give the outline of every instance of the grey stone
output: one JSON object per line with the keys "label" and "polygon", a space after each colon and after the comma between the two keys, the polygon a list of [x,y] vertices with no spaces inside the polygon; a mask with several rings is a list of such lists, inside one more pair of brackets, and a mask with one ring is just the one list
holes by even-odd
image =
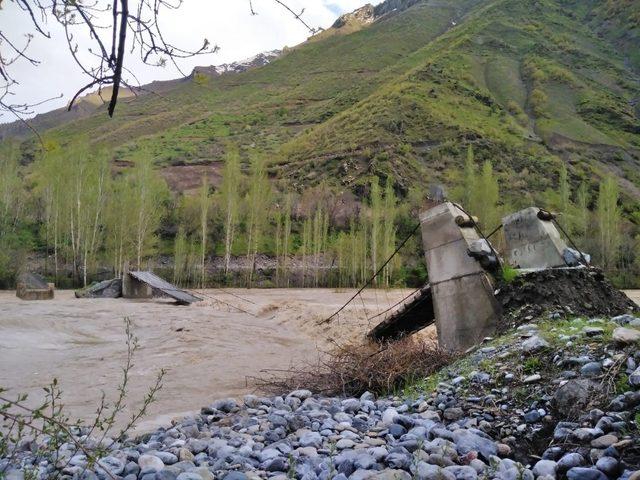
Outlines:
{"label": "grey stone", "polygon": [[367,453],[363,453],[356,456],[353,461],[354,467],[357,469],[366,469],[364,470],[372,469],[376,466],[377,462],[375,458],[371,455]]}
{"label": "grey stone", "polygon": [[533,423],[537,422],[541,419],[542,415],[536,410],[531,410],[524,415],[524,419],[526,423]]}
{"label": "grey stone", "polygon": [[235,471],[229,473],[223,477],[223,480],[248,480],[248,478],[246,474],[241,472]]}
{"label": "grey stone", "polygon": [[596,376],[602,374],[602,364],[599,362],[589,362],[581,367],[580,372],[583,376]]}
{"label": "grey stone", "polygon": [[464,416],[464,412],[461,408],[457,407],[452,407],[444,410],[443,415],[443,417],[447,420],[454,421],[459,419],[463,417]]}
{"label": "grey stone", "polygon": [[359,400],[354,398],[350,398],[342,401],[342,406],[345,412],[349,412],[352,413],[357,412],[360,408],[361,404]]}
{"label": "grey stone", "polygon": [[546,340],[539,336],[536,335],[529,338],[522,343],[522,350],[526,353],[530,354],[539,352],[549,347],[550,345]]}
{"label": "grey stone", "polygon": [[451,472],[447,472],[444,468],[436,465],[429,464],[423,461],[419,461],[412,469],[412,472],[417,480],[456,480],[455,476]]}
{"label": "grey stone", "polygon": [[599,327],[589,327],[589,326],[583,328],[583,332],[586,336],[591,337],[600,336],[604,334],[604,329]]}
{"label": "grey stone", "polygon": [[557,470],[562,473],[572,468],[580,466],[585,463],[584,457],[578,453],[574,452],[564,455],[557,463]]}
{"label": "grey stone", "polygon": [[100,459],[97,463],[100,467],[114,475],[119,475],[123,472],[125,467],[125,463],[120,459],[112,456],[108,456]]}
{"label": "grey stone", "polygon": [[142,454],[138,459],[138,464],[142,472],[159,472],[164,468],[164,464],[161,459],[156,456],[147,454]]}
{"label": "grey stone", "polygon": [[585,442],[590,441],[595,438],[603,434],[602,430],[594,428],[577,428],[572,433],[573,438],[581,442]]}
{"label": "grey stone", "polygon": [[570,380],[565,384],[559,387],[556,391],[553,398],[553,403],[558,412],[565,417],[570,417],[583,412],[589,403],[593,393],[599,390],[599,385],[591,380],[587,379],[578,379],[576,380]]}
{"label": "grey stone", "polygon": [[619,327],[614,330],[612,338],[614,342],[620,345],[629,345],[637,343],[640,341],[640,330],[632,329],[623,327]]}
{"label": "grey stone", "polygon": [[594,448],[604,449],[618,442],[618,438],[614,435],[609,434],[598,437],[591,441],[591,446]]}
{"label": "grey stone", "polygon": [[266,466],[266,470],[270,472],[284,472],[288,470],[288,465],[286,460],[282,457],[278,457],[270,461]]}
{"label": "grey stone", "polygon": [[473,468],[469,466],[448,466],[444,468],[444,470],[453,474],[456,480],[477,480],[478,476],[477,472]]}
{"label": "grey stone", "polygon": [[629,375],[628,381],[630,385],[635,386],[640,386],[640,367],[639,367]]}
{"label": "grey stone", "polygon": [[606,474],[609,478],[616,478],[620,470],[620,465],[618,460],[612,457],[608,456],[602,456],[596,463],[596,468]]}
{"label": "grey stone", "polygon": [[[197,473],[193,472],[182,472],[177,476],[176,480],[203,480],[203,477]],[[225,478],[225,480],[228,478],[228,474]],[[248,477],[244,476],[245,480]]]}
{"label": "grey stone", "polygon": [[169,452],[161,451],[158,451],[154,452],[149,452],[159,458],[166,465],[172,465],[178,462],[178,457],[175,455]]}
{"label": "grey stone", "polygon": [[412,456],[402,453],[391,453],[386,457],[385,461],[388,466],[395,469],[404,469],[408,470],[411,465],[412,461]]}
{"label": "grey stone", "polygon": [[574,467],[567,472],[567,480],[608,480],[607,476],[598,470],[584,467]]}
{"label": "grey stone", "polygon": [[301,436],[299,440],[299,444],[303,447],[313,447],[318,448],[322,445],[322,441],[323,441],[322,437],[319,433],[310,431],[305,433]]}
{"label": "grey stone", "polygon": [[238,408],[237,402],[232,398],[225,398],[227,399],[222,399],[214,401],[211,405],[211,407],[222,412],[229,413]]}
{"label": "grey stone", "polygon": [[345,449],[353,448],[355,446],[355,442],[353,440],[349,439],[342,439],[337,442],[336,443],[336,448],[340,450]]}
{"label": "grey stone", "polygon": [[492,456],[497,455],[497,447],[493,441],[469,430],[459,429],[452,433],[453,440],[456,446],[456,450],[461,454],[466,454],[472,451],[475,451],[482,455],[487,460]]}
{"label": "grey stone", "polygon": [[393,469],[388,469],[378,472],[372,472],[374,473],[370,478],[374,480],[411,480],[411,475],[407,472],[403,470]]}
{"label": "grey stone", "polygon": [[156,473],[155,479],[158,480],[176,480],[179,473],[168,469],[164,469],[161,471]]}
{"label": "grey stone", "polygon": [[532,470],[533,474],[537,477],[544,476],[550,476],[553,478],[555,478],[557,467],[557,463],[552,460],[539,460],[534,466]]}
{"label": "grey stone", "polygon": [[636,317],[632,315],[628,314],[625,314],[617,316],[611,318],[612,321],[620,325],[626,325],[636,319]]}
{"label": "grey stone", "polygon": [[300,389],[290,392],[288,396],[298,398],[301,400],[305,400],[310,397],[312,396],[312,392],[306,389]]}

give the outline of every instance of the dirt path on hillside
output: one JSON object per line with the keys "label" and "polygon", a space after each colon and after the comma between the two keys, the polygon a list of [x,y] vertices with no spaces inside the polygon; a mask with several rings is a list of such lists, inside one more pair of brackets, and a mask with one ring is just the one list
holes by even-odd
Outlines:
{"label": "dirt path on hillside", "polygon": [[[311,361],[334,341],[341,342],[363,335],[369,325],[364,312],[371,316],[396,302],[410,291],[406,290],[367,292],[361,302],[355,303],[330,325],[318,326],[317,322],[334,311],[352,295],[352,290],[341,292],[329,289],[256,290],[203,291],[206,301],[186,307],[177,306],[165,300],[75,299],[72,291],[57,291],[55,301],[26,302],[16,298],[14,292],[0,291],[0,386],[10,388],[12,393],[28,393],[34,402],[42,397],[42,389],[55,375],[64,390],[63,400],[72,416],[89,419],[97,407],[102,389],[113,399],[126,355],[123,317],[131,317],[140,345],[132,375],[128,410],[122,417],[123,423],[139,403],[161,368],[168,369],[157,403],[151,406],[147,421],[140,430],[145,430],[208,404],[214,399],[245,394],[254,390],[246,382],[246,376],[259,376],[262,369],[284,369],[297,362]],[[244,312],[228,306],[239,306]]]}

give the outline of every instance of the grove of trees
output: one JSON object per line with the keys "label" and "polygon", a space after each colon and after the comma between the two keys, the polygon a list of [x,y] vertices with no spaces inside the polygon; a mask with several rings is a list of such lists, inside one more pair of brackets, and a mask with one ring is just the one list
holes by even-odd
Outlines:
{"label": "grove of trees", "polygon": [[[243,156],[235,146],[229,146],[217,179],[202,176],[200,188],[188,194],[172,193],[149,154],[139,153],[127,167],[115,167],[108,152],[89,148],[86,139],[63,147],[54,142],[46,143],[42,154],[31,163],[21,166],[17,149],[8,143],[0,145],[0,285],[10,286],[21,268],[44,273],[61,286],[82,286],[101,279],[120,276],[125,269],[154,269],[181,285],[202,287],[218,285],[257,286],[321,286],[350,287],[362,284],[381,267],[417,223],[417,212],[422,208],[427,186],[416,188],[399,197],[392,178],[369,177],[364,184],[364,198],[347,200],[326,184],[315,185],[302,192],[281,191],[268,176],[268,159],[255,151]],[[633,225],[621,210],[619,186],[613,177],[605,177],[596,185],[571,182],[565,165],[560,166],[555,187],[541,195],[541,206],[561,212],[560,221],[578,245],[621,284],[635,284],[640,267],[639,238],[633,234]],[[477,162],[470,146],[453,196],[478,218],[486,235],[497,228],[503,215],[515,209],[500,197],[500,177],[489,161]],[[415,285],[425,280],[420,236],[413,237],[374,281],[374,286]],[[502,243],[499,230],[490,240],[499,248]]]}

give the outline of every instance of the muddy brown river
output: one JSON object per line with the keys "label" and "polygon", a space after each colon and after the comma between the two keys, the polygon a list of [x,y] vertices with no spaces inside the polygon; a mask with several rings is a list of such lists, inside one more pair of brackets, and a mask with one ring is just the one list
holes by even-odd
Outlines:
{"label": "muddy brown river", "polygon": [[[123,299],[76,299],[71,291],[57,291],[55,300],[28,302],[17,299],[13,291],[0,291],[0,387],[9,389],[8,395],[27,393],[33,406],[42,396],[42,388],[56,376],[62,388],[64,402],[72,418],[91,419],[103,391],[113,401],[126,357],[126,348],[123,317],[130,317],[140,346],[134,360],[126,410],[117,424],[122,425],[140,403],[159,370],[166,369],[164,385],[144,422],[136,430],[142,432],[198,409],[217,398],[242,396],[255,390],[247,377],[259,376],[264,369],[285,369],[296,363],[313,360],[332,342],[342,342],[362,336],[375,322],[366,319],[389,307],[408,294],[409,290],[367,291],[331,324],[319,326],[318,322],[337,309],[353,294],[353,290],[305,289],[237,290],[204,290],[205,301],[185,307],[160,299],[135,301]],[[626,292],[635,302],[640,302],[640,290]]]}
{"label": "muddy brown river", "polygon": [[409,290],[369,291],[328,326],[318,326],[317,322],[336,310],[353,294],[353,290],[338,291],[331,289],[272,289],[274,290],[204,290],[205,301],[189,306],[178,306],[166,300],[76,299],[71,291],[57,291],[55,300],[28,302],[17,299],[14,291],[0,291],[0,387],[9,389],[8,394],[27,393],[33,406],[42,396],[42,388],[56,376],[63,390],[63,400],[71,417],[89,420],[98,405],[102,390],[113,401],[126,357],[126,348],[123,317],[130,317],[140,346],[134,360],[126,410],[118,423],[122,425],[140,403],[159,370],[167,369],[163,387],[138,431],[144,431],[208,404],[214,399],[232,396],[236,397],[254,391],[248,377],[260,375],[262,369],[283,369],[303,361],[311,361],[332,341],[342,342],[362,335],[370,324],[367,318],[400,300]]}

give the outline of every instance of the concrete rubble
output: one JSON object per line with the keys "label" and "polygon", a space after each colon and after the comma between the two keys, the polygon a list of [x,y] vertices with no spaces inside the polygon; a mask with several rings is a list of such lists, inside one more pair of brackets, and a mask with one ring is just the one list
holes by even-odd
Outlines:
{"label": "concrete rubble", "polygon": [[17,280],[16,295],[20,299],[29,301],[38,300],[49,300],[54,298],[55,286],[53,283],[47,283],[44,278],[36,274],[24,272],[19,275]]}
{"label": "concrete rubble", "polygon": [[[535,207],[530,207],[507,216],[502,220],[505,242],[504,259],[500,259],[496,251],[487,239],[481,237],[475,219],[469,216],[461,207],[450,202],[442,202],[422,213],[420,217],[423,242],[433,308],[422,308],[418,303],[424,304],[424,289],[416,297],[388,316],[368,336],[380,342],[410,334],[435,322],[440,346],[451,351],[463,351],[480,343],[483,339],[507,328],[516,326],[547,311],[562,308],[567,314],[602,315],[617,315],[636,311],[638,306],[609,283],[600,270],[590,265],[590,255],[567,246],[556,226],[555,215]],[[504,264],[516,269],[518,275],[507,282],[503,280],[501,268]]]}

